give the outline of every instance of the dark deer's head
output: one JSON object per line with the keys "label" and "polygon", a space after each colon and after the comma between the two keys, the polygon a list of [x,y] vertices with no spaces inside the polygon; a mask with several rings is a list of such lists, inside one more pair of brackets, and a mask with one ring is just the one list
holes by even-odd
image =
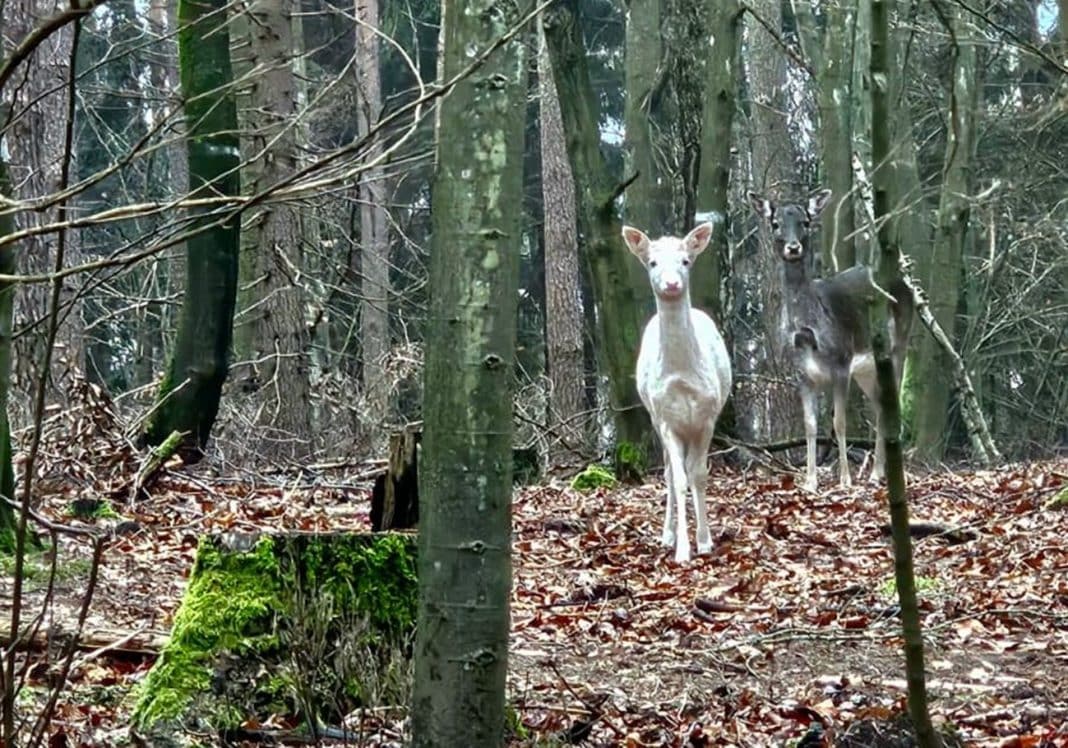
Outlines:
{"label": "dark deer's head", "polygon": [[831,190],[823,189],[812,194],[804,204],[790,203],[779,205],[754,192],[747,192],[749,200],[754,211],[768,221],[772,234],[773,245],[785,261],[794,262],[804,259],[808,248],[808,238],[812,227],[818,220],[820,214],[832,196]]}

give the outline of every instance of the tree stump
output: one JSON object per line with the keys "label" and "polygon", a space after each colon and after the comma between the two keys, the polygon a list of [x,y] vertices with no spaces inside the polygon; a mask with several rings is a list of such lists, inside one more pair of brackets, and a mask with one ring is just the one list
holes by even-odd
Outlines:
{"label": "tree stump", "polygon": [[421,431],[413,428],[406,428],[402,431],[391,434],[389,440],[389,455],[386,473],[377,477],[373,488],[370,518],[373,531],[414,528],[418,522],[418,446],[421,441]]}
{"label": "tree stump", "polygon": [[414,536],[403,534],[232,534],[202,537],[187,587],[166,646],[142,685],[134,712],[134,727],[154,746],[190,730],[210,731],[224,737],[278,715],[313,739],[358,706],[406,703],[410,686],[410,652],[417,602]]}

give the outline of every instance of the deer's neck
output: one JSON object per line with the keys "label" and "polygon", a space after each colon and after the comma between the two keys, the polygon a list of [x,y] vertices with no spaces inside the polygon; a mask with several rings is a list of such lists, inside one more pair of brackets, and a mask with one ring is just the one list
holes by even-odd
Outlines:
{"label": "deer's neck", "polygon": [[699,350],[691,314],[692,309],[688,293],[681,298],[673,301],[657,300],[657,305],[661,350],[664,366],[675,369],[691,369],[691,362],[698,356]]}
{"label": "deer's neck", "polygon": [[804,260],[790,262],[784,260],[783,267],[785,301],[788,308],[793,316],[806,316],[811,312],[810,307],[818,302],[810,273]]}

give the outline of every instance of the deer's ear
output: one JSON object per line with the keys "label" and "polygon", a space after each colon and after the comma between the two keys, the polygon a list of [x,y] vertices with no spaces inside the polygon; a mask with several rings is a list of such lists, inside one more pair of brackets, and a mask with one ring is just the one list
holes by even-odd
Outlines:
{"label": "deer's ear", "polygon": [[714,228],[713,223],[702,223],[696,227],[685,237],[683,241],[685,249],[689,254],[691,258],[695,257],[703,251],[707,246],[711,238]]}
{"label": "deer's ear", "polygon": [[756,192],[748,191],[747,197],[754,212],[766,219],[771,219],[773,211],[771,201]]}
{"label": "deer's ear", "polygon": [[628,226],[623,226],[622,231],[623,238],[629,250],[638,257],[644,261],[647,257],[650,240],[643,232],[638,229]]}
{"label": "deer's ear", "polygon": [[830,200],[833,192],[829,189],[823,189],[811,195],[808,200],[808,211],[810,218],[815,218],[819,216]]}

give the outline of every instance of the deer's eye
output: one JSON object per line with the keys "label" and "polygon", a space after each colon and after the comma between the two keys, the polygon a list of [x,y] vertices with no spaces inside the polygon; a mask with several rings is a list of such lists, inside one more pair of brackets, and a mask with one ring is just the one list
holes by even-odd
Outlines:
{"label": "deer's eye", "polygon": [[650,268],[654,268],[657,267],[657,261],[655,260],[650,260],[649,265]]}
{"label": "deer's eye", "polygon": [[689,259],[683,259],[682,264],[682,265],[686,267],[690,266],[691,262]]}
{"label": "deer's eye", "polygon": [[810,227],[811,225],[811,221],[809,220],[805,220],[803,223],[803,225],[806,229]]}
{"label": "deer's eye", "polygon": [[770,225],[772,229],[777,231],[780,227],[780,223],[776,220],[772,220]]}

